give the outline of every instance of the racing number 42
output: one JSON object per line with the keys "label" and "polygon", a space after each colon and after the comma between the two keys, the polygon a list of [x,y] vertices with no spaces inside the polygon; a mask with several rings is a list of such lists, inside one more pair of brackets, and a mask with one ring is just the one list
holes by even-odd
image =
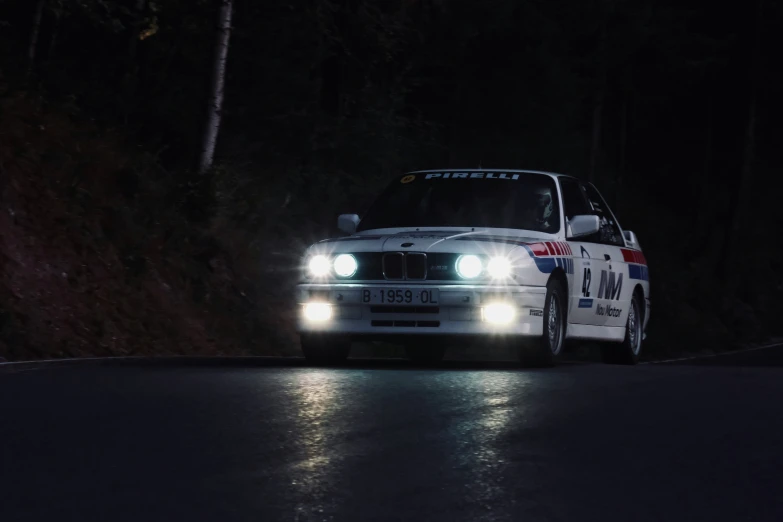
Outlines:
{"label": "racing number 42", "polygon": [[584,270],[584,275],[583,280],[582,291],[583,297],[589,297],[590,295],[591,272],[590,268],[585,267]]}

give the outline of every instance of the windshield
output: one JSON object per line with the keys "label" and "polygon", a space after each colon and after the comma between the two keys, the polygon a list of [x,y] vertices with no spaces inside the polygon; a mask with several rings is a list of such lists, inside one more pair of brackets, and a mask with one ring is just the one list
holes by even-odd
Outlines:
{"label": "windshield", "polygon": [[555,234],[560,231],[559,202],[553,178],[544,174],[482,171],[478,172],[428,172],[409,174],[396,179],[374,203],[359,224],[358,230],[406,227],[429,227],[514,228]]}

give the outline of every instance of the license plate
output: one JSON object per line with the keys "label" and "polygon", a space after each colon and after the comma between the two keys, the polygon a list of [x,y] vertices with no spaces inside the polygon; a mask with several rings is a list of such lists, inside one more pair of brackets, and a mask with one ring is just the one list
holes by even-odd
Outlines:
{"label": "license plate", "polygon": [[418,289],[372,288],[364,288],[362,291],[362,303],[369,304],[388,304],[411,305],[437,305],[439,301],[439,289]]}

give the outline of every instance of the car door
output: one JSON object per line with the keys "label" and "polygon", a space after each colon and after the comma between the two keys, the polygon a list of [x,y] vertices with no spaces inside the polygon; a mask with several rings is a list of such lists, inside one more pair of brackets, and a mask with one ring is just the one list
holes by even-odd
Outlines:
{"label": "car door", "polygon": [[[597,286],[596,275],[608,270],[608,264],[605,258],[607,254],[604,245],[596,241],[597,237],[588,236],[566,240],[573,254],[574,272],[574,278],[572,286],[569,290],[569,310],[568,319],[571,324],[601,325],[605,323],[606,317],[598,314],[596,296]],[[589,203],[584,189],[576,178],[559,177],[565,217],[567,221],[578,215],[590,215],[594,213]]]}
{"label": "car door", "polygon": [[593,239],[596,245],[601,245],[606,263],[600,271],[594,274],[595,280],[592,284],[595,290],[596,308],[596,314],[603,318],[603,325],[617,327],[625,327],[633,289],[629,279],[628,264],[625,260],[622,249],[625,245],[621,229],[614,215],[602,196],[592,184],[581,183],[594,215],[598,215],[601,228]]}

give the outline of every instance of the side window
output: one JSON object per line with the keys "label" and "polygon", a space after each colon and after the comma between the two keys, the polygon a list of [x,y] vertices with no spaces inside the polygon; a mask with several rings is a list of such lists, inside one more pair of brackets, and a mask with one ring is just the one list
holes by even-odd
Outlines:
{"label": "side window", "polygon": [[598,191],[591,185],[583,183],[582,186],[586,194],[593,213],[599,217],[601,228],[598,234],[601,236],[595,239],[599,242],[619,246],[625,245],[622,235],[611,211]]}
{"label": "side window", "polygon": [[564,211],[566,218],[570,220],[576,215],[589,215],[593,213],[580,186],[578,181],[573,179],[561,177],[559,178],[563,199]]}

